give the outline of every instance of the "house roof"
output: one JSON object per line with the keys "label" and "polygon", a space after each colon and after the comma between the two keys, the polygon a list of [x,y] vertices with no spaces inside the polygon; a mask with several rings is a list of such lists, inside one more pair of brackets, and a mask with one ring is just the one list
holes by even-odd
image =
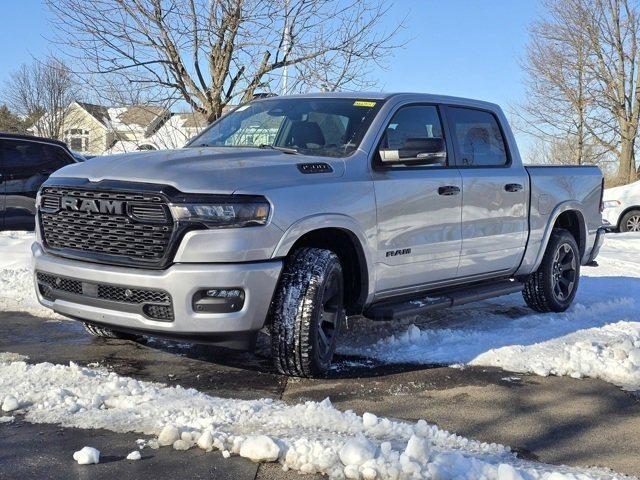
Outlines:
{"label": "house roof", "polygon": [[207,127],[208,123],[204,115],[198,113],[192,112],[186,113],[178,113],[174,116],[178,117],[181,122],[182,120],[182,127],[187,128],[202,128]]}
{"label": "house roof", "polygon": [[126,128],[135,127],[146,129],[157,124],[158,120],[168,115],[168,111],[162,107],[141,105],[134,105],[123,107],[111,107],[83,102],[75,102],[82,108],[106,127],[117,128],[122,127]]}
{"label": "house roof", "polygon": [[93,104],[82,102],[75,102],[85,110],[103,125],[107,126],[110,119],[109,113],[107,107],[101,105]]}
{"label": "house roof", "polygon": [[140,105],[135,105],[125,108],[123,112],[118,115],[118,120],[125,125],[137,125],[144,128],[148,127],[151,124],[158,118],[167,114],[167,110],[161,107]]}

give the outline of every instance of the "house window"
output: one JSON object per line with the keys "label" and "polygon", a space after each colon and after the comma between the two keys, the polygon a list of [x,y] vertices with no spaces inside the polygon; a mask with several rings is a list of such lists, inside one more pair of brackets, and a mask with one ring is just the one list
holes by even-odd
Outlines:
{"label": "house window", "polygon": [[89,146],[89,131],[82,129],[70,129],[65,131],[65,141],[68,145],[70,149],[76,151],[80,152],[84,152],[88,150]]}

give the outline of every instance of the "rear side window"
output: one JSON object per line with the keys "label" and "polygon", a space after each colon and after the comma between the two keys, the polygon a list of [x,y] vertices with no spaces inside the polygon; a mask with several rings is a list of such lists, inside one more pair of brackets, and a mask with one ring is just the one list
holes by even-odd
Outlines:
{"label": "rear side window", "polygon": [[494,115],[488,112],[468,108],[450,107],[447,111],[448,121],[453,132],[453,138],[462,166],[505,166],[508,162],[504,138]]}
{"label": "rear side window", "polygon": [[4,166],[8,173],[21,173],[27,175],[33,175],[42,172],[52,172],[68,164],[73,163],[71,159],[61,147],[54,146],[36,142],[16,141],[4,141],[2,146],[4,161]]}

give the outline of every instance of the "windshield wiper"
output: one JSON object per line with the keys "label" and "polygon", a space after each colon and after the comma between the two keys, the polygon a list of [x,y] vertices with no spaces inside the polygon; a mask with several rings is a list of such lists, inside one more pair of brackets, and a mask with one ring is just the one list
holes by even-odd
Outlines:
{"label": "windshield wiper", "polygon": [[264,149],[270,149],[278,151],[289,154],[299,154],[298,150],[294,148],[283,147],[269,144],[260,144],[257,148]]}

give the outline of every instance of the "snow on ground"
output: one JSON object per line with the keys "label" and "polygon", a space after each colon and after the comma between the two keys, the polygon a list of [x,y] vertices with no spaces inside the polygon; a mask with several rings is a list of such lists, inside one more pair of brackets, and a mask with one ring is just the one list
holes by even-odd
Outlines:
{"label": "snow on ground", "polygon": [[33,276],[30,270],[31,258],[31,245],[34,239],[34,234],[29,232],[18,232],[6,231],[0,233],[0,311],[23,311],[42,316],[54,318],[58,316],[50,310],[39,305],[34,290]]}
{"label": "snow on ground", "polygon": [[[219,449],[225,457],[235,454],[257,461],[279,461],[284,467],[305,473],[324,472],[332,478],[377,479],[423,479],[572,480],[621,478],[609,471],[560,467],[520,460],[505,446],[478,442],[455,435],[421,421],[414,424],[377,417],[373,414],[357,415],[351,411],[342,412],[334,408],[329,400],[292,405],[270,399],[248,401],[212,397],[194,390],[140,381],[103,370],[84,368],[71,363],[67,366],[47,363],[29,364],[14,354],[0,353],[0,399],[10,395],[18,400],[19,408],[16,413],[33,423],[56,423],[67,427],[102,428],[118,432],[132,431],[162,437],[163,443],[173,444],[174,449],[195,448],[196,443],[205,449]],[[97,462],[97,454],[86,448],[73,456],[80,463]],[[157,447],[158,440],[139,443]]]}
{"label": "snow on ground", "polygon": [[378,324],[356,325],[339,348],[340,353],[370,357],[386,363],[409,363],[466,364],[499,367],[509,371],[534,373],[540,375],[566,375],[578,378],[585,376],[600,378],[630,390],[640,390],[640,237],[639,233],[609,234],[598,258],[598,268],[584,267],[576,301],[568,311],[561,314],[537,314],[526,308],[520,294],[498,298],[445,311],[435,312],[428,316],[394,324],[383,322]]}

